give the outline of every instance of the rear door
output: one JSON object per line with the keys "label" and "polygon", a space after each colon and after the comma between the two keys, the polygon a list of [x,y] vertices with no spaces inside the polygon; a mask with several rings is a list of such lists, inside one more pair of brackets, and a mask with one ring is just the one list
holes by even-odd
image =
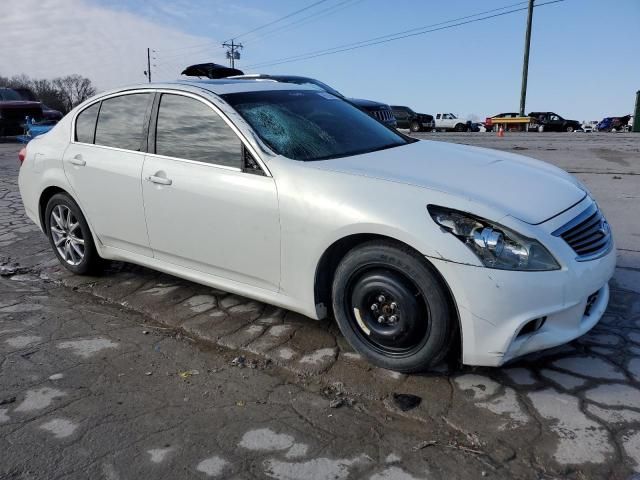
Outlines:
{"label": "rear door", "polygon": [[209,274],[274,291],[278,289],[280,276],[280,228],[277,192],[274,179],[261,170],[243,171],[243,154],[249,154],[233,127],[209,104],[193,94],[162,93],[154,112],[155,122],[151,123],[149,150],[143,169],[143,192],[150,242],[155,258]]}
{"label": "rear door", "polygon": [[146,146],[146,132],[154,94],[148,91],[116,95],[95,103],[78,114],[75,120],[74,137],[63,157],[64,170],[80,204],[94,232],[104,245],[143,255],[151,256],[144,214],[142,195],[141,178]]}

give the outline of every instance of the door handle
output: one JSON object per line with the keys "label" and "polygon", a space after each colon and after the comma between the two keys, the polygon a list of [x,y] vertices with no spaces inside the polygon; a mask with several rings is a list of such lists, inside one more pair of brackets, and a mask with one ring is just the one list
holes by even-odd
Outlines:
{"label": "door handle", "polygon": [[84,166],[86,165],[86,161],[83,159],[81,154],[78,154],[76,155],[70,159],[70,163],[74,165],[80,166]]}
{"label": "door handle", "polygon": [[159,184],[162,185],[171,185],[173,180],[153,175],[147,178],[147,180],[153,183]]}

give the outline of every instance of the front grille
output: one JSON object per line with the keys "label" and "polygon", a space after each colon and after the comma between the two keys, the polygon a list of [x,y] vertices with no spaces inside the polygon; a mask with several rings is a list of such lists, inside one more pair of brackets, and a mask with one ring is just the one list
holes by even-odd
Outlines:
{"label": "front grille", "polygon": [[578,256],[577,261],[584,261],[594,259],[604,255],[610,250],[612,243],[611,231],[608,223],[594,202],[591,206],[565,225],[554,232],[552,235],[562,237]]}
{"label": "front grille", "polygon": [[370,111],[370,113],[373,117],[382,122],[389,122],[393,120],[394,118],[391,111],[389,110],[372,110],[374,111]]}

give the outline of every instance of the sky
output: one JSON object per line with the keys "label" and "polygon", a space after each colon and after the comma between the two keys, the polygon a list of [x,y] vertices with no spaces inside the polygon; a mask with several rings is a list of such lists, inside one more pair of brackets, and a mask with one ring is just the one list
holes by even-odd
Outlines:
{"label": "sky", "polygon": [[[408,106],[423,113],[450,112],[479,118],[519,109],[526,10],[364,48],[298,61],[260,67],[256,65],[424,26],[433,25],[486,11],[525,2],[503,0],[304,0],[4,0],[0,20],[0,75],[9,76],[23,73],[33,77],[48,78],[76,73],[89,77],[100,90],[146,81],[147,46],[152,49],[152,80],[175,80],[186,65],[204,62],[227,63],[221,42],[236,37],[244,46],[237,67],[249,72],[292,74],[316,77],[349,96]],[[636,91],[640,89],[640,0],[566,0],[534,9],[526,111],[554,111],[568,119],[589,120],[632,113]],[[316,6],[278,22],[279,18],[317,2]],[[246,33],[274,21],[273,25]]]}

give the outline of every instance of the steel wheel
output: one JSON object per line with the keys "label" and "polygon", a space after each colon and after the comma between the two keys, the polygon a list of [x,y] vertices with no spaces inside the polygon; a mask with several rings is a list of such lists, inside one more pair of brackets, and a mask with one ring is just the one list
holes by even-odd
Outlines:
{"label": "steel wheel", "polygon": [[348,282],[345,300],[349,303],[348,310],[351,314],[351,325],[355,334],[373,350],[387,357],[401,358],[409,356],[418,350],[427,342],[429,335],[429,313],[428,308],[418,287],[409,279],[399,272],[385,268],[371,266],[354,273]]}
{"label": "steel wheel", "polygon": [[58,204],[52,209],[49,221],[49,226],[54,246],[63,260],[70,265],[75,266],[79,265],[83,260],[85,256],[85,242],[79,220],[67,205]]}

